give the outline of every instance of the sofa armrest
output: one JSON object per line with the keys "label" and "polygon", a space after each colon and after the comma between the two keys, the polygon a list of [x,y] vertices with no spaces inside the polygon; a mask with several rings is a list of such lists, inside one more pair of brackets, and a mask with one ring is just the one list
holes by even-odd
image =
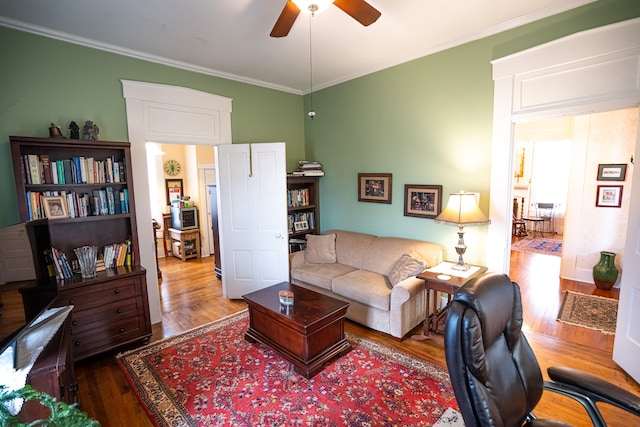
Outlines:
{"label": "sofa armrest", "polygon": [[424,281],[415,277],[410,277],[403,280],[393,287],[391,297],[391,305],[396,306],[404,303],[412,298],[414,298],[421,293],[424,289]]}
{"label": "sofa armrest", "polygon": [[298,251],[290,254],[290,270],[292,270],[305,264],[305,252],[303,249],[302,251]]}

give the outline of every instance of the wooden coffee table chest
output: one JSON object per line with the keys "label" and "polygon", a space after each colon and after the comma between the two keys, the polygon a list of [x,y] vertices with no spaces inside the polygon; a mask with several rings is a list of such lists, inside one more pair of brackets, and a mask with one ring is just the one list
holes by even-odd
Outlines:
{"label": "wooden coffee table chest", "polygon": [[[344,334],[344,320],[349,303],[285,282],[278,284],[243,296],[248,305],[250,317],[250,324],[244,338],[249,342],[260,342],[270,347],[293,364],[296,372],[309,379],[322,370],[324,364],[333,357],[346,354],[351,347]],[[281,306],[278,295],[279,290],[293,291],[295,304],[291,307]]]}

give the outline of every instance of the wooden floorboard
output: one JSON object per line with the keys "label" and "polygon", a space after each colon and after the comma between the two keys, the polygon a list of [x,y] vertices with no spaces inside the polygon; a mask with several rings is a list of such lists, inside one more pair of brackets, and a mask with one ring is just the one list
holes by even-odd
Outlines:
{"label": "wooden floorboard", "polygon": [[[559,365],[572,366],[605,378],[639,395],[640,387],[612,361],[613,337],[589,329],[563,324],[556,320],[564,289],[614,298],[618,297],[618,290],[600,291],[592,285],[558,279],[560,257],[513,251],[511,277],[522,286],[525,331],[544,373],[548,366]],[[183,262],[174,258],[162,258],[159,263],[164,276],[160,288],[162,322],[153,326],[153,341],[177,334],[246,308],[244,301],[223,299],[221,284],[213,272],[213,257]],[[76,363],[76,370],[78,377],[81,408],[100,421],[103,426],[153,426],[120,370],[115,359],[115,352],[110,352]],[[408,339],[400,341],[347,320],[346,329],[426,360],[446,369],[441,337],[424,341]],[[581,408],[564,398],[546,392],[536,412],[539,417],[558,417],[577,426],[590,425]],[[627,427],[631,425],[627,415],[619,411],[606,408],[602,411],[609,417],[610,426]],[[420,333],[419,326],[413,333]]]}

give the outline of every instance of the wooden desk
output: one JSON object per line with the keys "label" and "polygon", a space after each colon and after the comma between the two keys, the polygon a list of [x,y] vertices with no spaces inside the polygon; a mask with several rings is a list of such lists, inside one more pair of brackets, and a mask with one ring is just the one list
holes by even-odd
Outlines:
{"label": "wooden desk", "polygon": [[[423,339],[428,338],[431,330],[438,333],[438,324],[444,323],[446,316],[446,311],[453,295],[458,289],[472,279],[482,274],[487,271],[487,267],[475,266],[471,266],[479,269],[467,277],[454,276],[452,272],[442,273],[426,270],[415,277],[423,280],[425,284],[426,296],[426,316],[423,327]],[[448,294],[448,302],[446,307],[438,310],[438,300],[436,292],[442,292]],[[431,291],[434,291],[434,295],[433,308],[430,297]],[[449,279],[439,278],[444,274],[450,277]],[[459,274],[465,272],[456,272]]]}
{"label": "wooden desk", "polygon": [[[181,259],[183,261],[190,259],[200,259],[200,240],[199,229],[181,230],[169,228],[169,233],[171,244],[171,251],[174,256]],[[174,242],[180,242],[179,250],[175,250]]]}

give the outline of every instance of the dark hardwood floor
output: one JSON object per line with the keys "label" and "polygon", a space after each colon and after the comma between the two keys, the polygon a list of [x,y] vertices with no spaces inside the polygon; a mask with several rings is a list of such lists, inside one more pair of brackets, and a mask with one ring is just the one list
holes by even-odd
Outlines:
{"label": "dark hardwood floor", "polygon": [[[613,337],[591,330],[559,323],[556,319],[562,294],[565,289],[617,298],[617,291],[603,292],[591,285],[558,279],[560,257],[519,252],[512,252],[511,277],[521,285],[524,305],[526,334],[539,360],[543,373],[549,365],[564,365],[576,367],[607,379],[635,393],[640,394],[640,386],[629,377],[611,360]],[[222,297],[221,284],[213,273],[213,257],[183,262],[173,257],[159,260],[164,279],[160,285],[161,297],[162,323],[154,325],[152,341],[177,334],[243,309],[247,306],[243,301],[231,301]],[[106,426],[153,426],[121,372],[114,357],[116,353],[107,353],[77,363],[76,372],[78,377],[81,408]],[[348,321],[346,326],[348,330],[424,359],[446,369],[442,339],[422,341],[407,339],[399,341],[389,336]],[[567,399],[546,392],[536,412],[539,417],[558,417],[577,426],[590,425],[580,406]],[[610,426],[631,426],[626,414],[614,408],[604,408],[603,412],[609,418]],[[415,332],[420,332],[420,325]]]}

